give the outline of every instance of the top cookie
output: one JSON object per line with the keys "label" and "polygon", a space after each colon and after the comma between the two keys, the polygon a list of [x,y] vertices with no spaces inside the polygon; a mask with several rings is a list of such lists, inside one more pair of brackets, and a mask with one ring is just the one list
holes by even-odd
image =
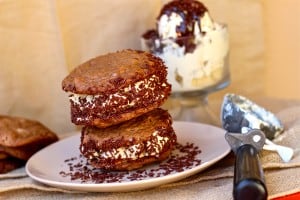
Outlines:
{"label": "top cookie", "polygon": [[49,144],[58,140],[58,138],[55,133],[54,133],[42,124],[40,122],[19,117],[4,116],[0,116],[0,145],[7,147],[18,147],[33,144],[39,144],[40,141],[44,144]]}
{"label": "top cookie", "polygon": [[62,85],[63,89],[70,93],[69,98],[71,105],[71,121],[77,125],[96,126],[102,128],[117,124],[139,116],[161,106],[167,99],[171,91],[171,86],[167,81],[167,72],[166,67],[161,59],[146,52],[131,50],[125,50],[107,54],[92,59],[76,68],[63,80]]}
{"label": "top cookie", "polygon": [[84,94],[93,95],[110,91],[110,93],[138,81],[146,78],[154,74],[158,74],[162,77],[165,77],[167,73],[166,67],[161,59],[156,57],[149,53],[141,51],[131,50],[124,50],[99,56],[88,61],[82,64],[76,68],[63,80],[62,85],[63,90],[77,94]]}

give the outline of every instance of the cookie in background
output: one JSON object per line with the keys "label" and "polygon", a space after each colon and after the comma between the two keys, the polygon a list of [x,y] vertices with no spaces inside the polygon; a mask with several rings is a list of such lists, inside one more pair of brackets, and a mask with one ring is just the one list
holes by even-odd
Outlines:
{"label": "cookie in background", "polygon": [[5,173],[17,168],[23,166],[30,157],[36,152],[52,143],[57,142],[58,138],[56,134],[38,121],[33,120],[20,117],[6,116],[0,115],[0,173]]}

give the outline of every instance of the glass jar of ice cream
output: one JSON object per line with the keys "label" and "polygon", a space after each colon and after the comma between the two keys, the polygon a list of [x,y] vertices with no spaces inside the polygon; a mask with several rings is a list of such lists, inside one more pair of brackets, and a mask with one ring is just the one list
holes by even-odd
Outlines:
{"label": "glass jar of ice cream", "polygon": [[142,35],[141,41],[142,49],[151,52],[155,55],[163,59],[168,69],[168,82],[172,84],[172,94],[167,106],[175,120],[194,121],[212,123],[216,123],[209,112],[207,105],[207,95],[212,92],[222,89],[228,85],[230,81],[230,76],[228,60],[229,48],[229,36],[226,24],[217,23],[211,18],[207,9],[202,3],[196,0],[174,0],[164,5],[157,19],[156,29],[149,30]]}

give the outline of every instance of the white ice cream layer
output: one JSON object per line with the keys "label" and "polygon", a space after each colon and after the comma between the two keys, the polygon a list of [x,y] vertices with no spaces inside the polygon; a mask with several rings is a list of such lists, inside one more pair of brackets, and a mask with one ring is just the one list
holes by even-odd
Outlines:
{"label": "white ice cream layer", "polygon": [[[72,93],[69,95],[69,99],[75,104],[81,105],[80,99],[81,100],[86,100],[86,104],[90,105],[92,107],[96,106],[95,105],[95,99],[99,97],[102,94],[96,95],[80,94]],[[144,88],[151,89],[149,90],[154,90],[155,88],[150,86],[150,82],[156,81],[160,79],[155,75],[153,75],[148,79],[150,80],[146,79],[136,82],[133,87],[134,87],[134,90],[138,92],[143,90],[143,87],[140,86],[144,85]],[[126,99],[126,97],[121,94],[124,93],[132,91],[132,87],[130,84],[129,86],[124,88],[123,91],[117,92],[113,94],[110,94],[108,99],[104,102],[102,102],[102,106],[105,106],[111,103],[111,99],[114,97]],[[134,106],[134,102],[128,102],[128,105],[133,104]],[[167,85],[164,83],[162,83],[162,86],[164,87]],[[119,102],[115,102],[116,104]]]}
{"label": "white ice cream layer", "polygon": [[130,146],[126,148],[122,147],[115,149],[109,150],[111,151],[101,152],[95,153],[95,156],[98,156],[102,158],[106,158],[123,159],[129,158],[133,160],[147,156],[158,156],[162,149],[169,139],[168,137],[163,137],[159,136],[157,131],[156,131],[151,135],[157,138],[154,141],[148,141],[146,145],[145,149],[149,148],[150,146],[154,147],[155,151],[156,152],[151,152],[151,154],[145,151],[141,152],[141,148],[142,144],[137,144]]}
{"label": "white ice cream layer", "polygon": [[[133,85],[130,85],[117,92],[113,94],[110,94],[107,99],[102,102],[102,107],[105,107],[111,105],[117,106],[118,104],[120,108],[123,109],[129,108],[134,106],[138,103],[139,99],[139,98],[134,99],[130,100],[127,98],[126,93],[130,93],[133,92],[137,93],[141,93],[143,94],[145,99],[150,98],[152,99],[151,94],[155,89],[156,88],[155,84],[161,84],[161,87],[167,87],[166,83],[160,83],[159,77],[155,75],[152,75],[149,79],[145,79],[137,82]],[[89,108],[93,108],[96,106],[95,103],[97,100],[97,98],[100,98],[101,94],[97,95],[79,94],[71,93],[69,96],[70,101],[74,104],[80,106],[78,107],[82,110],[88,107]],[[155,98],[156,100],[165,98],[163,94],[159,95],[158,94]],[[80,115],[77,119],[77,121],[82,121],[89,120],[86,118],[82,118]],[[119,101],[120,99],[123,103],[125,100],[126,104],[119,105]],[[142,93],[144,89],[148,89],[146,93]]]}

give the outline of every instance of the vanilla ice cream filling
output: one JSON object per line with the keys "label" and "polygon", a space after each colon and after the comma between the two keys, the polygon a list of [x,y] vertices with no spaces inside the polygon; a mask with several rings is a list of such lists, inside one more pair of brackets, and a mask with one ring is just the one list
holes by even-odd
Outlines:
{"label": "vanilla ice cream filling", "polygon": [[168,68],[167,80],[172,84],[172,91],[184,91],[197,90],[212,85],[221,80],[226,73],[227,72],[222,70],[226,67],[226,61],[229,50],[229,38],[227,28],[225,25],[219,24],[213,21],[206,11],[201,18],[201,24],[195,21],[194,28],[194,43],[196,47],[192,53],[186,52],[185,46],[179,46],[176,42],[177,37],[176,32],[176,26],[183,22],[181,16],[176,13],[171,13],[171,15],[162,15],[158,22],[158,31],[160,38],[155,40],[157,50],[159,46],[163,47],[161,52],[153,52],[158,56],[164,60]]}
{"label": "vanilla ice cream filling", "polygon": [[[161,82],[160,77],[153,75],[146,79],[141,80],[120,90],[115,93],[111,94],[104,98],[102,94],[93,95],[83,94],[79,94],[71,93],[69,96],[69,100],[75,105],[79,106],[79,110],[83,110],[87,108],[92,108],[96,107],[96,103],[99,98],[103,99],[100,106],[104,108],[110,106],[117,107],[124,110],[134,106],[140,101],[140,97],[134,98],[128,98],[133,92],[139,96],[140,95],[146,99],[150,99],[154,101],[165,98],[164,94],[157,95],[157,85],[159,85],[161,89],[167,87],[166,82]],[[89,120],[80,116],[76,119],[79,121],[84,120]]]}
{"label": "vanilla ice cream filling", "polygon": [[[120,98],[123,99],[127,99],[127,97],[123,94],[129,92],[133,90],[140,92],[145,88],[150,90],[153,91],[155,90],[155,84],[150,84],[154,82],[160,83],[159,82],[159,77],[155,75],[153,75],[148,79],[146,79],[136,82],[133,86],[131,85],[122,89],[122,90],[117,92],[113,94],[110,94],[106,100],[102,102],[102,106],[105,106],[111,103],[112,99]],[[79,94],[71,93],[69,96],[69,100],[70,100],[75,104],[81,105],[83,101],[84,102],[89,105],[93,108],[95,105],[95,99],[99,98],[102,94],[97,95]],[[133,105],[135,104],[134,100],[130,102],[128,100],[128,105]],[[166,87],[166,83],[162,83],[161,85],[162,87]],[[115,99],[113,103],[117,104],[118,103]],[[147,93],[144,94],[147,95]]]}
{"label": "vanilla ice cream filling", "polygon": [[[90,155],[90,160],[94,157],[98,157],[100,159],[105,159],[109,158],[114,159],[130,159],[134,160],[145,157],[152,156],[158,157],[164,146],[169,140],[169,138],[158,135],[158,131],[155,131],[152,135],[151,140],[146,142],[146,144],[142,143],[137,144],[129,146],[130,147],[123,147],[115,148],[111,150],[107,151],[101,151],[101,150],[97,152],[95,151],[91,157]],[[149,150],[150,148],[150,151],[146,151]]]}

